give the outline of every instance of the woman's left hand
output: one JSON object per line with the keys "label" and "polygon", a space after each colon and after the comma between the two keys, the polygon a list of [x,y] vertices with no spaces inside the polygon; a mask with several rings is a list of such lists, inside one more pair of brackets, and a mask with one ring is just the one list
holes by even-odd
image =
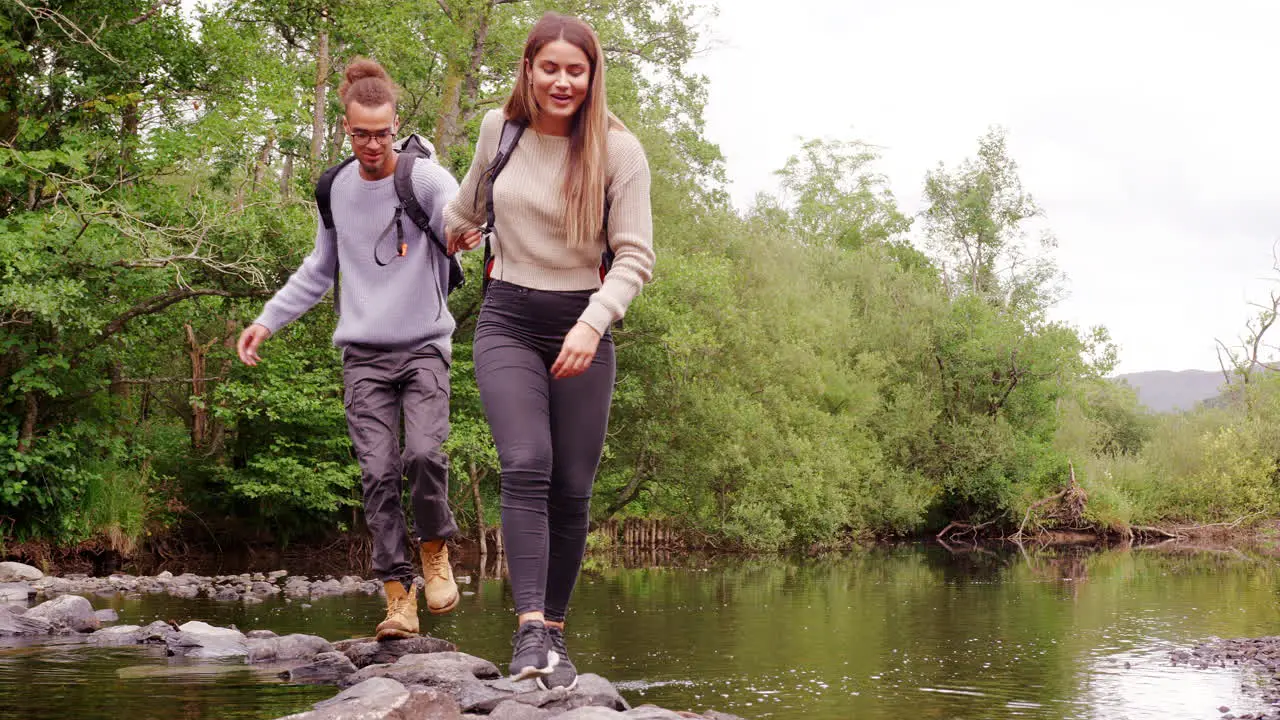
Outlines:
{"label": "woman's left hand", "polygon": [[563,343],[561,351],[550,371],[554,378],[563,379],[580,375],[588,369],[595,356],[601,336],[595,329],[583,322],[578,322],[570,329]]}

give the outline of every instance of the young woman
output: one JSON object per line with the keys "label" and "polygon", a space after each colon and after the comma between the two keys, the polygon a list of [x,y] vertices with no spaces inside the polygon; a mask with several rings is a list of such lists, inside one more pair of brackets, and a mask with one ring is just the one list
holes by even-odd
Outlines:
{"label": "young woman", "polygon": [[[502,110],[490,111],[483,120],[472,165],[445,213],[451,251],[476,248],[482,240],[480,226],[492,218],[493,261],[486,269],[489,279],[475,334],[474,357],[478,386],[499,455],[502,474],[502,526],[518,621],[510,670],[518,678],[536,677],[543,687],[574,687],[578,675],[565,647],[564,620],[585,549],[591,492],[605,438],[615,376],[614,347],[610,329],[651,276],[654,261],[648,163],[641,145],[607,109],[603,55],[595,31],[580,19],[548,13],[533,27],[525,47],[514,90]],[[496,180],[490,170],[507,125],[525,127]],[[608,250],[613,256],[606,270],[602,258]]]}

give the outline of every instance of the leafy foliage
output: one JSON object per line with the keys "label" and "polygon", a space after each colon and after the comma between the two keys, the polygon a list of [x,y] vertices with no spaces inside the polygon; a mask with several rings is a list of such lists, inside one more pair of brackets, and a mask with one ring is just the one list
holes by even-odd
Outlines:
{"label": "leafy foliage", "polygon": [[[165,2],[81,0],[51,6],[9,2],[0,15],[0,533],[72,543],[103,532],[130,539],[196,519],[212,528],[276,540],[353,528],[359,523],[360,476],[347,439],[332,314],[322,305],[266,343],[257,369],[235,363],[231,340],[311,249],[315,225],[310,179],[345,152],[335,91],[345,59],[363,54],[383,61],[401,87],[404,128],[431,136],[448,166],[461,173],[469,161],[480,116],[504,98],[528,26],[546,8],[579,13],[597,25],[608,52],[610,105],[644,143],[652,169],[657,273],[615,333],[621,370],[593,510],[597,522],[620,514],[669,518],[713,541],[765,549],[916,532],[955,521],[1014,523],[1035,500],[1061,488],[1073,461],[1091,495],[1091,517],[1104,526],[1274,510],[1280,397],[1274,383],[1248,383],[1248,408],[1158,424],[1139,409],[1131,392],[1103,381],[1116,359],[1105,329],[1079,330],[1045,318],[1059,291],[1047,236],[1029,257],[1025,237],[1038,214],[997,129],[979,140],[976,158],[925,177],[926,210],[916,219],[900,210],[877,166],[875,149],[857,142],[809,139],[779,171],[780,194],[762,196],[742,214],[729,206],[719,150],[702,134],[707,81],[689,70],[702,21],[686,0],[395,3],[226,0],[187,16]],[[498,523],[499,468],[474,381],[469,349],[480,298],[474,281],[449,298],[457,319],[449,452],[457,517],[467,528]],[[924,251],[906,239],[913,227],[926,235]]]}

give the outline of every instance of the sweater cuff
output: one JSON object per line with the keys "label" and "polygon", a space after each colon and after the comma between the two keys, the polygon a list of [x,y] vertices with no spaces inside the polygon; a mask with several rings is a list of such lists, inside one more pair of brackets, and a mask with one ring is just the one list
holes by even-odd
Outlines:
{"label": "sweater cuff", "polygon": [[279,329],[291,322],[289,318],[281,313],[277,312],[273,312],[270,308],[265,308],[262,312],[251,324],[259,324],[267,328],[273,336],[277,333]]}
{"label": "sweater cuff", "polygon": [[592,301],[579,318],[579,321],[584,323],[596,330],[602,337],[608,330],[614,319],[611,312],[601,303]]}

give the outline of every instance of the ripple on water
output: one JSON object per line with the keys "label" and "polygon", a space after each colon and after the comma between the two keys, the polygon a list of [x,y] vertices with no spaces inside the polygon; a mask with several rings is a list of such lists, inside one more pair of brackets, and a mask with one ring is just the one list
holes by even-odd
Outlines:
{"label": "ripple on water", "polygon": [[1244,686],[1252,679],[1249,672],[1237,667],[1196,669],[1185,664],[1174,665],[1169,658],[1169,651],[1182,647],[1163,641],[1158,641],[1129,651],[1099,657],[1087,669],[1089,682],[1079,702],[1095,709],[1095,716],[1101,720],[1163,720],[1176,715],[1211,718],[1219,716],[1218,707],[1226,705],[1237,716],[1271,709],[1258,697],[1247,692]]}

